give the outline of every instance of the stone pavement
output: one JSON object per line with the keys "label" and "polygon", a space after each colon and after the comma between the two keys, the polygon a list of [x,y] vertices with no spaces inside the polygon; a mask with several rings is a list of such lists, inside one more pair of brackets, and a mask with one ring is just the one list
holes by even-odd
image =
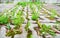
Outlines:
{"label": "stone pavement", "polygon": [[4,12],[2,11],[7,10],[14,7],[14,4],[0,4],[0,12]]}
{"label": "stone pavement", "polygon": [[[45,8],[49,10],[50,9],[52,8],[56,10],[59,15],[60,13],[60,7],[56,5],[50,4],[45,4]],[[60,38],[60,34],[56,34],[58,35],[54,38]]]}
{"label": "stone pavement", "polygon": [[[3,11],[4,9],[9,9],[15,6],[12,4],[11,5],[2,5],[2,4],[0,4],[0,11]],[[8,37],[5,36],[5,32],[6,32],[6,30],[5,27],[3,26],[0,31],[0,38],[8,38]],[[31,30],[33,31],[33,34],[34,35],[33,38],[42,38],[38,36],[38,37],[36,31],[33,29],[33,27],[38,26],[33,24],[31,25]],[[55,8],[57,11],[60,10],[60,8],[58,6],[52,5],[51,4],[46,4],[46,6],[48,10],[49,8]],[[15,38],[26,38],[25,36],[26,36],[26,32],[25,31],[23,31],[23,33],[20,35],[16,35]],[[59,38],[60,36],[59,34],[55,38]],[[22,26],[23,28],[25,25]],[[23,29],[24,30],[24,29]],[[10,38],[10,37],[9,38]]]}
{"label": "stone pavement", "polygon": [[47,9],[51,9],[52,8],[56,10],[58,14],[59,13],[60,15],[60,7],[56,5],[52,4],[45,4],[45,8]]}

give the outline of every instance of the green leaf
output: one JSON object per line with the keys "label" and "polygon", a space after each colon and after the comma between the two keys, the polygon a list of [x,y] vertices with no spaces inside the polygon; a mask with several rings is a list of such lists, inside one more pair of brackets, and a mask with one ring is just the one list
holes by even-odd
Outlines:
{"label": "green leaf", "polygon": [[20,6],[25,7],[27,3],[25,2],[18,2],[17,5],[22,5]]}
{"label": "green leaf", "polygon": [[30,24],[31,26],[30,21],[28,21],[25,27],[25,30],[28,31],[29,29]]}
{"label": "green leaf", "polygon": [[42,27],[40,31],[41,34],[47,34],[47,33],[53,36],[55,36],[56,35],[54,31],[52,30],[50,25],[46,26],[48,25],[42,24]]}
{"label": "green leaf", "polygon": [[39,17],[39,13],[33,12],[32,16],[32,20],[37,20]]}
{"label": "green leaf", "polygon": [[1,16],[0,17],[0,24],[7,24],[8,22],[8,17],[4,15],[3,15]]}
{"label": "green leaf", "polygon": [[6,27],[8,30],[11,30],[10,23],[8,23]]}
{"label": "green leaf", "polygon": [[33,38],[32,31],[30,30],[28,30],[27,38]]}

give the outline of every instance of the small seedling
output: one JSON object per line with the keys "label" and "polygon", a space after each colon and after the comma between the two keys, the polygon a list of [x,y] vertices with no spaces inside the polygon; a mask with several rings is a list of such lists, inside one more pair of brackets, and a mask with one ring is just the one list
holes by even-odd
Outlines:
{"label": "small seedling", "polygon": [[39,16],[39,13],[33,12],[32,15],[32,20],[38,20]]}
{"label": "small seedling", "polygon": [[42,27],[37,29],[38,30],[35,29],[38,34],[39,35],[43,37],[44,38],[46,38],[45,35],[48,34],[52,36],[55,36],[55,32],[51,29],[51,26],[48,26],[44,24],[42,24]]}
{"label": "small seedling", "polygon": [[32,33],[32,31],[30,30],[28,30],[27,38],[33,38]]}
{"label": "small seedling", "polygon": [[8,22],[8,17],[4,15],[1,15],[0,18],[0,24],[7,24]]}

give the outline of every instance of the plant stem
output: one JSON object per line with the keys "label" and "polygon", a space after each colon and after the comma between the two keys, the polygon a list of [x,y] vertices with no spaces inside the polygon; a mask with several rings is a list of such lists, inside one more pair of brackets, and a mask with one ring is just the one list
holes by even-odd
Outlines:
{"label": "plant stem", "polygon": [[27,13],[26,11],[27,16],[26,14],[26,19],[29,20],[28,15],[29,17],[28,10],[28,6],[27,9]]}
{"label": "plant stem", "polygon": [[26,15],[27,13],[26,17],[27,21],[26,28],[25,26],[26,31],[30,29],[26,29],[30,26],[28,24],[29,20],[28,16],[29,17],[28,11],[28,7],[27,5],[27,10]]}
{"label": "plant stem", "polygon": [[44,34],[41,36],[44,38],[46,38]]}
{"label": "plant stem", "polygon": [[32,38],[32,31],[29,29],[28,31],[27,38]]}
{"label": "plant stem", "polygon": [[42,26],[40,22],[38,21],[40,20],[36,20],[36,24],[37,23],[39,28],[43,27]]}
{"label": "plant stem", "polygon": [[10,37],[13,38],[14,38],[14,34],[13,36]]}
{"label": "plant stem", "polygon": [[35,0],[32,0],[32,2],[35,2]]}

